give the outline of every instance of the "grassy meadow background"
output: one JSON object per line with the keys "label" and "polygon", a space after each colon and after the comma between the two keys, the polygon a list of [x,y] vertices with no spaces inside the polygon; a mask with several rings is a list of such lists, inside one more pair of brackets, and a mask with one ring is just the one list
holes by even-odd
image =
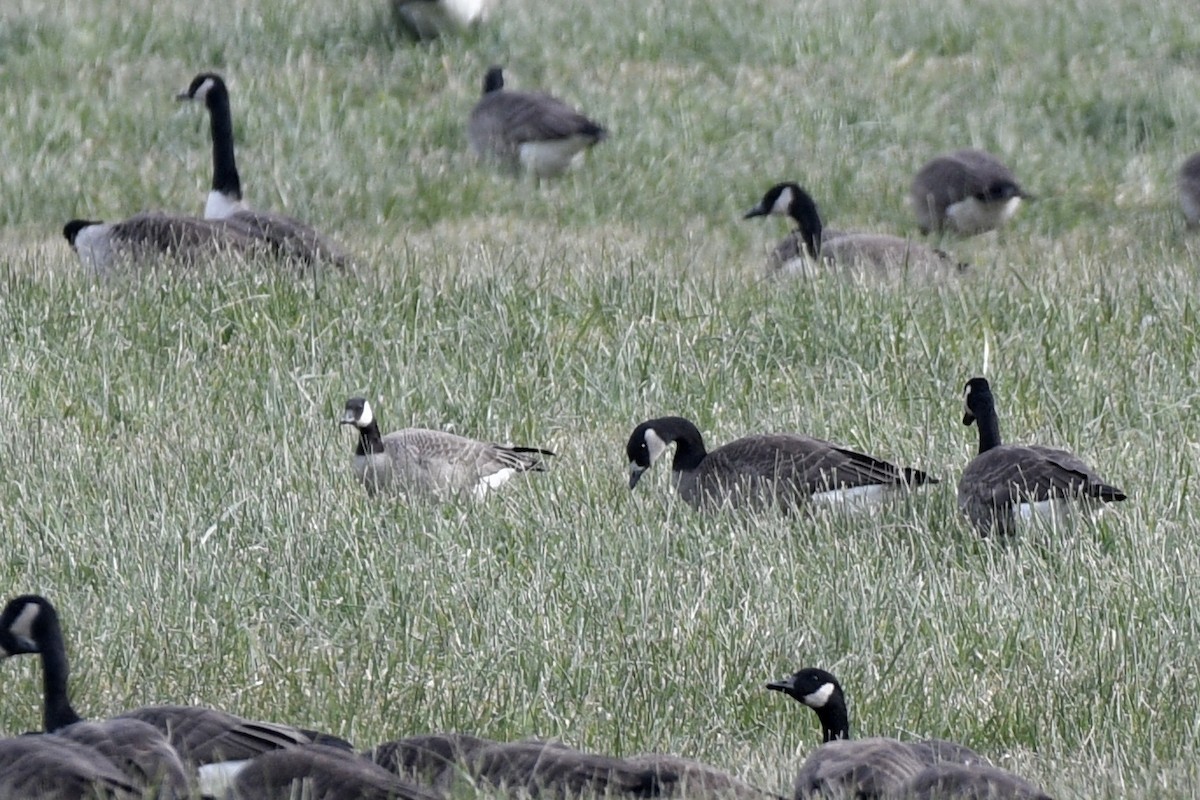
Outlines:
{"label": "grassy meadow background", "polygon": [[[487,27],[464,38],[417,46],[393,34],[384,2],[7,0],[0,9],[0,416],[0,586],[48,594],[63,614],[80,712],[98,716],[148,702],[194,702],[335,731],[361,744],[447,728],[501,738],[540,735],[619,755],[659,749],[698,758],[781,793],[820,733],[813,714],[761,685],[807,664],[827,667],[844,679],[856,733],[960,740],[1066,798],[1190,798],[1200,774],[1200,542],[1197,537],[1197,266],[1175,202],[1174,170],[1200,143],[1200,29],[1188,4],[1151,0],[1073,2],[615,0],[600,3],[505,0]],[[974,269],[934,284],[764,280],[765,257],[787,226],[739,218],[772,182],[794,178],[811,189],[830,225],[913,235],[907,181],[928,156],[966,145],[996,151],[1038,197],[1005,232],[945,245]],[[357,254],[359,274],[302,279],[267,265],[89,280],[58,232],[69,217],[117,219],[148,208],[200,213],[211,173],[207,114],[172,99],[199,70],[220,70],[230,84],[240,168],[249,201],[314,222]],[[867,516],[699,516],[675,500],[662,463],[630,494],[623,445],[637,421],[676,412],[696,420],[712,447],[749,432],[804,431],[931,471],[944,482]],[[1035,531],[1012,543],[980,541],[956,513],[953,487],[977,440],[961,423],[961,385],[984,367],[985,352],[1007,438],[1071,447],[1131,497],[1097,522]],[[371,397],[385,430],[413,424],[557,450],[553,471],[514,482],[485,504],[368,499],[348,469],[353,436],[333,423],[351,394]],[[466,151],[465,122],[487,64],[505,64],[512,87],[547,89],[579,105],[613,133],[580,170],[540,188],[478,167]],[[39,667],[23,658],[5,664],[0,731],[28,731],[39,721]]]}

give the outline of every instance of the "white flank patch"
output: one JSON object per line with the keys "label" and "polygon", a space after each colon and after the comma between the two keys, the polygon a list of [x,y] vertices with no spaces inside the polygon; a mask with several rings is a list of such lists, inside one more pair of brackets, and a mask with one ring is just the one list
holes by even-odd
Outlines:
{"label": "white flank patch", "polygon": [[1060,498],[1050,500],[1028,503],[1020,503],[1017,507],[1017,514],[1019,519],[1024,522],[1030,522],[1036,519],[1055,521],[1061,521],[1070,513],[1071,509],[1069,501]]}
{"label": "white flank patch", "polygon": [[821,708],[827,703],[835,688],[833,683],[827,682],[815,691],[803,697],[802,702],[806,705],[812,708]]}
{"label": "white flank patch", "polygon": [[554,177],[566,171],[583,150],[592,144],[592,138],[577,135],[558,140],[537,142],[527,142],[519,146],[519,160],[523,167],[539,177]]}
{"label": "white flank patch", "polygon": [[850,509],[867,507],[881,502],[887,492],[891,487],[878,484],[865,486],[853,487],[814,493],[811,498],[814,503],[832,506],[843,506]]}
{"label": "white flank patch", "polygon": [[222,798],[230,795],[237,775],[249,762],[249,760],[231,761],[208,764],[198,767],[200,794],[205,797]]}
{"label": "white flank patch", "polygon": [[245,210],[245,205],[240,201],[231,198],[219,191],[211,190],[208,195],[205,207],[204,219],[225,219],[235,213]]}
{"label": "white flank patch", "polygon": [[946,214],[958,231],[966,235],[981,233],[998,227],[1008,220],[1016,211],[1021,201],[1021,197],[1014,197],[1004,202],[984,203],[972,197],[946,207]]}
{"label": "white flank patch", "polygon": [[787,216],[789,213],[790,207],[794,198],[794,190],[790,187],[786,187],[781,192],[770,210],[770,214]]}
{"label": "white flank patch", "polygon": [[15,637],[28,640],[32,642],[34,641],[32,630],[33,625],[40,613],[41,607],[36,603],[28,602],[14,620],[9,629]]}
{"label": "white flank patch", "polygon": [[655,463],[658,458],[667,450],[668,445],[654,429],[650,428],[645,431],[644,440],[648,451],[650,464]]}
{"label": "white flank patch", "polygon": [[356,427],[365,428],[370,426],[374,420],[373,411],[368,401],[364,401],[363,408],[361,413],[355,423]]}
{"label": "white flank patch", "polygon": [[84,227],[77,233],[74,244],[77,254],[85,268],[94,273],[101,274],[107,271],[111,267],[114,260],[114,251],[110,237],[113,225],[105,223]]}
{"label": "white flank patch", "polygon": [[481,499],[486,495],[489,490],[493,490],[498,488],[509,480],[512,476],[516,474],[517,470],[513,468],[504,468],[496,472],[482,476],[477,484],[473,488],[473,492],[476,497]]}

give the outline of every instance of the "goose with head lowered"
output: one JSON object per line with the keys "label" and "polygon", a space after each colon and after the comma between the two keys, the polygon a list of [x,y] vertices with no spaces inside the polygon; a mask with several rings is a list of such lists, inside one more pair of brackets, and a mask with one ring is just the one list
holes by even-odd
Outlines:
{"label": "goose with head lowered", "polygon": [[492,65],[485,74],[482,95],[470,114],[467,130],[469,146],[478,157],[497,162],[516,172],[523,169],[539,179],[561,175],[588,149],[605,139],[608,135],[604,128],[558,98],[539,92],[513,91],[505,88],[503,69]]}
{"label": "goose with head lowered", "polygon": [[1023,190],[1008,167],[994,155],[978,149],[965,149],[933,158],[918,171],[910,186],[910,203],[922,234],[949,232],[964,236],[971,236],[998,228],[1014,215],[1022,201],[1036,199]]}
{"label": "goose with head lowered", "polygon": [[896,236],[825,229],[814,199],[806,190],[792,181],[773,185],[755,206],[745,213],[744,219],[772,215],[789,217],[798,227],[774,249],[769,264],[771,272],[794,273],[816,275],[820,264],[826,263],[852,269],[869,270],[881,275],[891,273],[904,274],[916,272],[927,274],[951,273],[962,270],[966,265],[954,262],[946,253]]}
{"label": "goose with head lowered", "polygon": [[263,241],[278,258],[304,265],[325,264],[341,268],[350,266],[350,260],[342,248],[317,232],[311,227],[293,218],[269,212],[251,209],[243,201],[241,182],[236,163],[231,109],[228,89],[222,77],[214,73],[199,73],[185,91],[176,96],[178,100],[202,102],[209,112],[213,162],[213,178],[204,213],[205,219],[224,220],[246,234]]}
{"label": "goose with head lowered", "polygon": [[156,212],[138,214],[121,221],[109,223],[75,218],[64,225],[63,235],[88,271],[97,275],[107,274],[119,265],[129,263],[148,263],[166,258],[182,264],[191,264],[229,254],[248,256],[261,252],[261,242],[236,226],[224,222]]}
{"label": "goose with head lowered", "polygon": [[545,457],[555,455],[552,451],[539,448],[493,444],[471,439],[446,432],[419,428],[409,428],[382,435],[372,407],[364,397],[352,397],[346,403],[340,424],[354,426],[359,435],[353,458],[354,473],[370,493],[391,489],[409,493],[445,496],[467,491],[480,499],[519,473],[545,471]]}
{"label": "goose with head lowered", "polygon": [[989,383],[983,376],[969,379],[964,388],[964,425],[976,424],[979,436],[979,450],[962,474],[957,491],[959,507],[982,535],[1013,533],[1018,521],[1027,521],[1035,517],[1061,518],[1073,509],[1087,510],[1105,503],[1123,501],[1127,496],[1121,489],[1109,484],[1077,456],[1065,450],[1035,445],[1002,444],[994,397]]}
{"label": "goose with head lowered", "polygon": [[992,766],[980,755],[966,746],[942,739],[929,739],[907,742],[885,737],[851,739],[849,717],[845,696],[839,681],[828,671],[817,668],[803,668],[787,678],[766,684],[766,688],[786,694],[814,711],[821,723],[823,744],[809,754],[796,778],[793,800],[816,798],[909,798],[914,796],[956,798],[963,800],[976,797],[1015,800],[1026,797],[1015,790],[1037,790],[1018,776]]}
{"label": "goose with head lowered", "polygon": [[939,482],[921,470],[896,466],[880,459],[818,439],[797,434],[770,434],[746,436],[709,452],[696,425],[683,417],[662,417],[641,422],[633,431],[625,449],[630,463],[630,489],[635,487],[646,470],[674,443],[672,477],[681,498],[695,508],[752,506],[792,508],[808,502],[857,505],[882,499],[888,491]]}

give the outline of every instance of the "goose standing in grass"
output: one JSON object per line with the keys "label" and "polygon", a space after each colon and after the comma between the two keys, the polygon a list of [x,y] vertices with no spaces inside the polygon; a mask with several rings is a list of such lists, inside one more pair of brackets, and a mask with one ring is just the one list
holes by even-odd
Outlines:
{"label": "goose standing in grass", "polygon": [[1007,166],[993,155],[979,149],[964,149],[936,157],[928,162],[917,172],[910,186],[910,202],[922,234],[952,232],[962,236],[971,236],[998,228],[1014,215],[1022,200],[1035,199],[1022,189]]}
{"label": "goose standing in grass", "polygon": [[78,219],[71,220],[63,227],[63,235],[88,271],[98,275],[106,274],[119,264],[149,261],[166,257],[185,264],[226,254],[251,255],[261,250],[261,244],[252,236],[232,225],[198,218],[152,212],[138,214],[119,222],[110,223]]}
{"label": "goose standing in grass", "polygon": [[1179,170],[1177,184],[1180,202],[1188,227],[1193,228],[1200,227],[1200,152],[1189,157],[1183,164]]}
{"label": "goose standing in grass", "polygon": [[515,171],[524,169],[539,179],[561,175],[586,150],[605,139],[607,134],[604,128],[564,102],[548,94],[537,92],[513,91],[505,89],[502,67],[492,65],[485,74],[482,95],[470,114],[467,131],[470,147],[479,158],[494,160]]}
{"label": "goose standing in grass", "polygon": [[484,20],[494,4],[493,0],[390,0],[394,18],[404,32],[418,40],[432,40],[442,36],[464,32]]}
{"label": "goose standing in grass", "polygon": [[697,426],[683,417],[664,417],[641,422],[632,433],[626,449],[630,464],[630,489],[634,488],[646,470],[674,443],[676,447],[671,470],[678,495],[695,508],[777,505],[788,509],[809,501],[837,504],[859,504],[879,500],[890,490],[939,482],[923,471],[895,465],[822,440],[796,434],[748,435],[708,453]]}
{"label": "goose standing in grass", "polygon": [[979,451],[963,472],[958,487],[958,505],[983,536],[992,533],[1008,534],[1013,532],[1018,520],[1027,521],[1036,516],[1055,518],[1069,513],[1072,507],[1084,509],[1103,503],[1126,500],[1125,492],[1106,482],[1078,457],[1065,450],[1033,445],[1002,445],[994,398],[986,378],[974,377],[964,387],[964,425],[977,424],[979,437]]}
{"label": "goose standing in grass", "polygon": [[370,493],[392,488],[405,492],[426,493],[442,496],[468,491],[478,498],[483,498],[489,490],[496,489],[518,473],[545,470],[544,457],[555,455],[551,451],[538,448],[501,445],[478,441],[442,431],[410,428],[382,435],[372,408],[367,399],[356,397],[347,401],[340,424],[353,425],[360,433],[353,458],[354,473]]}
{"label": "goose standing in grass", "polygon": [[213,179],[204,214],[206,219],[225,220],[247,234],[265,241],[278,258],[306,265],[327,264],[341,268],[349,266],[349,258],[339,246],[319,234],[311,227],[293,218],[269,212],[250,209],[243,201],[240,177],[236,165],[232,119],[228,89],[223,79],[215,73],[199,73],[192,81],[187,90],[177,96],[177,100],[203,102],[210,114],[210,129],[213,151]]}
{"label": "goose standing in grass", "polygon": [[946,253],[899,237],[881,234],[836,231],[824,228],[816,203],[807,191],[794,182],[784,182],[771,187],[759,202],[744,215],[744,219],[772,215],[790,217],[798,228],[777,246],[772,254],[769,265],[771,272],[797,273],[813,275],[822,261],[845,267],[855,267],[886,271],[914,271],[947,273],[962,269],[967,265],[955,263]]}

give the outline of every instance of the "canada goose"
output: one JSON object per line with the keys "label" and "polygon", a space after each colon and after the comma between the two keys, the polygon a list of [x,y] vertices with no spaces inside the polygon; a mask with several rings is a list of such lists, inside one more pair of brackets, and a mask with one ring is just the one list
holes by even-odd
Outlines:
{"label": "canada goose", "polygon": [[902,797],[906,800],[1053,800],[1043,790],[1022,778],[1006,770],[982,764],[967,765],[943,762],[926,767],[905,785]]}
{"label": "canada goose", "polygon": [[445,35],[462,32],[484,20],[493,5],[493,0],[392,0],[391,5],[395,21],[407,34],[419,40],[430,40]]}
{"label": "canada goose", "polygon": [[[168,705],[139,708],[93,724],[119,728],[129,721],[144,723],[143,727],[125,726],[130,733],[150,727],[163,733],[182,761],[194,767],[216,762],[247,759],[269,750],[294,746],[320,740],[348,745],[336,737],[328,737],[285,725],[247,720],[218,710],[201,707]],[[38,595],[22,595],[9,601],[0,614],[0,659],[23,654],[39,654],[43,672],[43,727],[48,732],[60,732],[82,720],[70,703],[68,687],[69,668],[61,626],[56,609],[47,599]]]}
{"label": "canada goose", "polygon": [[481,750],[499,743],[491,740],[464,734],[445,733],[412,736],[382,743],[364,755],[375,763],[391,772],[420,784],[448,792],[456,773],[468,759]]}
{"label": "canada goose", "polygon": [[554,456],[553,452],[539,448],[508,446],[477,441],[446,432],[415,428],[409,428],[382,435],[370,404],[364,398],[354,397],[347,400],[340,424],[355,426],[360,435],[353,457],[354,473],[371,494],[386,488],[446,495],[468,490],[478,498],[484,497],[489,490],[498,488],[517,473],[546,470],[542,456]]}
{"label": "canada goose", "polygon": [[85,745],[57,735],[28,735],[0,739],[0,798],[7,800],[129,800],[143,800],[143,788],[130,782],[127,776],[100,753]]}
{"label": "canada goose", "polygon": [[478,750],[467,759],[467,772],[477,779],[509,792],[521,792],[532,798],[542,797],[565,798],[582,795],[597,796],[658,797],[669,793],[678,776],[666,769],[657,769],[631,763],[623,759],[583,752],[556,742],[534,741],[521,741],[497,744]]}
{"label": "canada goose", "polygon": [[1195,228],[1200,226],[1200,152],[1191,156],[1184,162],[1179,171],[1177,184],[1180,198],[1180,203],[1189,228]]}
{"label": "canada goose", "polygon": [[733,508],[745,504],[755,506],[776,504],[787,509],[809,500],[827,503],[856,503],[880,499],[887,490],[939,482],[924,471],[895,465],[822,440],[796,434],[771,434],[742,437],[709,453],[695,424],[681,417],[664,417],[641,422],[632,433],[626,449],[630,464],[630,489],[634,489],[644,472],[675,442],[676,447],[672,465],[673,480],[680,496],[695,508],[728,505]]}
{"label": "canada goose", "polygon": [[262,247],[254,238],[233,226],[221,222],[155,212],[138,214],[119,222],[111,223],[78,219],[71,220],[63,227],[63,234],[87,270],[101,276],[121,262],[134,262],[169,256],[186,263],[205,257],[226,253],[254,254]]}
{"label": "canada goose", "polygon": [[708,799],[733,800],[785,800],[780,796],[757,788],[721,770],[700,762],[673,755],[649,753],[630,757],[625,760],[636,767],[643,767],[665,776],[670,788],[669,796],[688,798],[692,800]]}
{"label": "canada goose", "polygon": [[1011,534],[1018,520],[1028,520],[1035,516],[1056,516],[1068,513],[1071,507],[1085,507],[1100,502],[1124,501],[1127,494],[1103,480],[1079,458],[1064,450],[1040,446],[1002,444],[993,396],[988,381],[980,376],[967,381],[964,390],[965,407],[963,425],[978,424],[979,451],[965,469],[959,482],[957,495],[959,507],[983,535],[993,532]]}
{"label": "canada goose", "polygon": [[492,66],[486,71],[482,95],[470,114],[467,131],[469,144],[478,157],[495,160],[515,171],[523,168],[538,178],[553,177],[562,174],[583,151],[604,140],[607,135],[605,129],[559,99],[544,93],[505,90],[502,67]]}
{"label": "canada goose", "polygon": [[973,236],[999,227],[1012,217],[1022,200],[1036,199],[1022,189],[1009,169],[995,156],[979,149],[965,149],[933,158],[916,173],[910,188],[910,202],[922,233],[950,231],[963,236]]}
{"label": "canada goose", "polygon": [[816,203],[807,191],[794,182],[784,182],[771,187],[758,204],[745,213],[744,219],[772,215],[787,216],[796,223],[797,229],[780,243],[773,252],[770,261],[770,270],[811,274],[822,260],[842,266],[892,270],[950,271],[965,268],[965,264],[956,264],[946,253],[899,237],[881,234],[837,231],[824,228]]}
{"label": "canada goose", "polygon": [[246,234],[263,240],[279,258],[307,265],[325,263],[341,268],[349,266],[349,258],[340,247],[322,236],[309,226],[291,217],[248,208],[243,201],[240,178],[236,165],[232,120],[228,90],[222,78],[215,73],[200,73],[192,81],[187,90],[177,95],[177,100],[203,102],[210,113],[210,129],[213,148],[213,181],[204,212],[205,219],[226,220]]}
{"label": "canada goose", "polygon": [[441,800],[440,795],[409,782],[367,759],[344,749],[315,744],[308,744],[281,750],[265,752],[237,765],[228,786],[204,787],[204,791],[237,800],[289,800],[300,797],[310,800]]}

